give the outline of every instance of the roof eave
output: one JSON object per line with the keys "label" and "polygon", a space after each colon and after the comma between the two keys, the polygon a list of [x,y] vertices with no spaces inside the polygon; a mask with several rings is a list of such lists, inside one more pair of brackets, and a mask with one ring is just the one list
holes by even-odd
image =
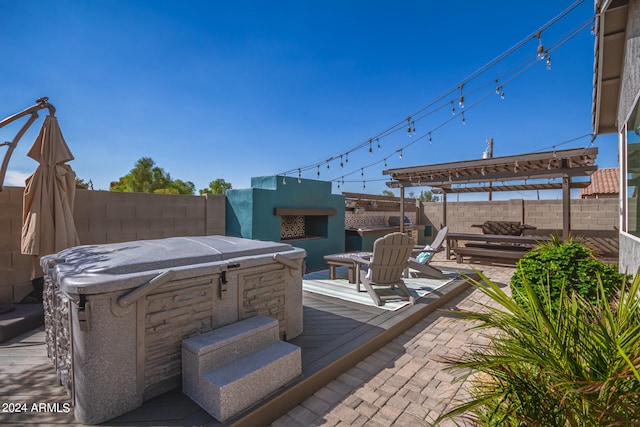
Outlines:
{"label": "roof eave", "polygon": [[595,6],[598,17],[596,24],[596,39],[594,49],[594,82],[592,115],[592,122],[594,135],[618,132],[617,119],[617,114],[624,57],[625,38],[628,10],[628,0],[606,0],[601,2],[596,0]]}

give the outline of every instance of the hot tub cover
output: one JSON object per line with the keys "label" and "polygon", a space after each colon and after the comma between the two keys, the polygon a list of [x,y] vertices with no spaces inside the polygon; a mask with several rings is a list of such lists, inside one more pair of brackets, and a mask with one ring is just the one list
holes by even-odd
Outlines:
{"label": "hot tub cover", "polygon": [[148,280],[169,269],[186,274],[201,274],[203,269],[210,269],[212,273],[220,271],[232,262],[237,267],[237,263],[261,256],[273,256],[274,252],[293,258],[304,257],[305,251],[287,244],[254,240],[228,236],[198,236],[194,237],[177,237],[153,240],[142,240],[110,244],[78,246],[64,250],[55,254],[42,257],[41,265],[45,273],[57,283],[61,291],[70,294],[94,294],[122,290],[139,286],[141,280]]}

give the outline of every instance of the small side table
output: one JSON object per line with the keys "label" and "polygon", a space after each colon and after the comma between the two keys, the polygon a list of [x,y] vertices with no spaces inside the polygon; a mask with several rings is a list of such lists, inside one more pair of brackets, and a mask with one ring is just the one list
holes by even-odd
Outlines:
{"label": "small side table", "polygon": [[357,291],[360,291],[359,286],[359,277],[358,264],[351,258],[354,257],[367,258],[371,256],[371,252],[349,252],[345,253],[334,254],[323,256],[329,267],[329,276],[330,280],[335,280],[336,276],[336,267],[341,266],[348,266],[348,281],[352,284],[357,284]]}

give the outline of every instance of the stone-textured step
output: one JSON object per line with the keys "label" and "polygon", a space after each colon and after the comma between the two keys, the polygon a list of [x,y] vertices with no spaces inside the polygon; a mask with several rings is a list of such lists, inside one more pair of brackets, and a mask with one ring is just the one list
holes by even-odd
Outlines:
{"label": "stone-textured step", "polygon": [[183,381],[183,392],[215,418],[223,422],[264,398],[300,375],[302,371],[300,348],[279,340],[277,320],[261,315],[250,318],[183,341],[182,353]]}
{"label": "stone-textured step", "polygon": [[195,401],[215,418],[223,422],[264,398],[300,375],[302,370],[300,348],[282,341],[277,341],[261,349],[246,355],[226,365],[221,366],[205,373],[201,385],[204,399]]}
{"label": "stone-textured step", "polygon": [[265,346],[279,340],[278,320],[262,315],[258,315],[214,330],[203,334],[192,337],[183,341],[182,348],[183,369],[186,361],[189,367],[197,367],[196,371],[187,373],[191,375],[199,375],[218,366],[226,364],[238,357]]}

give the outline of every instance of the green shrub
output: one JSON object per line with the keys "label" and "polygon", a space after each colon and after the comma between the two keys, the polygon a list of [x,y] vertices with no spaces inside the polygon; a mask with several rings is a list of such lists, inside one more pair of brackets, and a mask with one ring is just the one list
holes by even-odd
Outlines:
{"label": "green shrub", "polygon": [[566,293],[561,286],[554,310],[549,300],[549,292],[543,290],[541,298],[525,280],[522,302],[517,303],[499,287],[480,274],[484,283],[471,281],[472,285],[491,299],[493,303],[484,305],[482,312],[455,312],[465,319],[475,321],[473,329],[488,330],[489,344],[472,350],[452,361],[449,370],[466,372],[459,380],[467,380],[468,399],[457,402],[458,406],[436,420],[436,425],[445,418],[462,417],[479,426],[538,427],[640,426],[640,289],[640,274],[630,285],[622,285],[614,301],[607,298],[600,280],[596,285],[597,302],[591,302],[575,293]]}
{"label": "green shrub", "polygon": [[571,239],[562,243],[556,235],[551,241],[542,244],[527,254],[518,262],[516,270],[510,282],[513,297],[522,307],[525,281],[531,286],[538,296],[542,296],[544,291],[550,293],[550,300],[553,306],[560,295],[562,287],[566,288],[567,293],[574,292],[591,302],[595,302],[598,297],[598,280],[601,280],[606,296],[610,297],[620,286],[628,276],[618,273],[617,266],[607,264],[598,260],[586,246]]}

